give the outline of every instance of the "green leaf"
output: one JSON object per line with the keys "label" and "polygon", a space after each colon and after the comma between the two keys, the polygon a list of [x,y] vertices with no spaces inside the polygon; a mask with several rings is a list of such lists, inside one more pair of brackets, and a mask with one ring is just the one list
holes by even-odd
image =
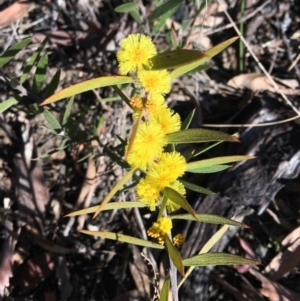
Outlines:
{"label": "green leaf", "polygon": [[71,111],[74,101],[74,96],[72,96],[69,100],[67,105],[66,108],[63,118],[62,123],[62,125],[65,125],[66,124],[71,113]]}
{"label": "green leaf", "polygon": [[165,279],[165,280],[162,287],[160,294],[160,298],[159,301],[167,301],[169,300],[168,296],[169,297],[170,279],[170,276],[168,275]]}
{"label": "green leaf", "polygon": [[[160,7],[164,5],[169,6],[169,7],[170,9],[161,15],[154,25],[151,31],[151,35],[155,35],[157,33],[165,26],[167,21],[170,17],[174,15],[181,3],[178,3],[183,1],[184,0],[179,0],[181,1],[170,1],[166,3],[159,6],[156,10],[162,10],[166,9],[163,7],[162,8]],[[177,4],[176,6],[176,2],[178,2]],[[172,6],[171,9],[170,7],[171,6]],[[168,6],[167,8],[168,10]]]}
{"label": "green leaf", "polygon": [[52,78],[50,82],[47,86],[46,93],[46,97],[48,97],[53,94],[58,87],[60,80],[61,70],[59,69]]}
{"label": "green leaf", "polygon": [[177,50],[167,51],[163,53],[160,53],[151,58],[150,60],[152,64],[151,70],[173,69],[174,68],[195,62],[201,60],[201,64],[202,64],[202,60],[206,61],[210,58],[205,59],[207,55],[203,52],[197,50],[183,49],[179,49]]}
{"label": "green leaf", "polygon": [[165,237],[165,242],[167,251],[169,255],[169,256],[177,269],[182,276],[184,276],[184,266],[182,260],[182,258],[179,252],[175,246],[173,244],[167,234]]}
{"label": "green leaf", "polygon": [[163,216],[164,212],[165,214],[166,205],[168,201],[168,197],[165,195],[164,194],[163,199],[160,206],[159,205],[159,210],[157,218],[158,219]]}
{"label": "green leaf", "polygon": [[175,8],[179,7],[179,5],[184,1],[182,0],[170,0],[166,2],[158,7],[149,15],[148,20],[151,21],[160,17],[167,13],[171,10],[175,9]]}
{"label": "green leaf", "polygon": [[134,144],[135,138],[138,131],[138,129],[140,125],[141,120],[143,116],[143,113],[140,113],[138,117],[139,118],[136,118],[135,122],[132,128],[132,132],[130,137],[126,151],[125,156],[124,155],[126,162]]}
{"label": "green leaf", "polygon": [[172,79],[183,74],[191,71],[199,66],[204,64],[207,61],[216,55],[238,39],[240,37],[234,37],[223,42],[219,44],[207,51],[203,52],[196,50],[183,49],[171,51],[164,52],[155,56],[150,60],[153,64],[151,70],[171,69],[179,67],[183,67],[174,72]]}
{"label": "green leaf", "polygon": [[129,13],[134,20],[140,24],[143,22],[139,12],[137,9],[135,9],[129,12]]}
{"label": "green leaf", "polygon": [[215,56],[221,52],[226,48],[239,39],[239,36],[238,36],[231,38],[217,45],[205,52],[206,55],[210,58],[214,57]]}
{"label": "green leaf", "polygon": [[199,61],[198,63],[197,61],[192,63],[184,65],[175,69],[171,72],[170,73],[171,79],[174,79],[180,77],[181,75],[193,73],[203,71],[208,69],[212,66],[211,65],[205,64],[203,64],[199,66]]}
{"label": "green leaf", "polygon": [[221,253],[206,253],[204,254],[200,254],[193,257],[189,258],[183,260],[183,264],[186,266],[193,266],[222,265],[256,265],[260,264],[259,262],[251,259],[244,258],[240,256],[231,254]]}
{"label": "green leaf", "polygon": [[186,172],[197,173],[204,173],[202,174],[214,173],[222,171],[227,169],[232,166],[228,165],[214,165],[214,166],[194,168],[189,170],[186,170]]}
{"label": "green leaf", "polygon": [[109,232],[103,231],[97,231],[83,230],[79,230],[79,232],[86,234],[100,237],[105,239],[109,239],[123,242],[127,243],[151,248],[161,249],[165,248],[162,245],[141,239],[126,235],[118,233]]}
{"label": "green leaf", "polygon": [[130,2],[132,3],[127,3],[117,6],[114,10],[115,12],[120,13],[127,13],[138,8],[138,5],[136,3]]}
{"label": "green leaf", "polygon": [[166,135],[167,141],[167,143],[173,144],[188,143],[200,143],[216,141],[223,141],[236,142],[240,141],[236,138],[228,134],[222,132],[204,129],[185,129],[187,130],[183,130],[171,133]]}
{"label": "green leaf", "polygon": [[54,115],[49,112],[50,111],[46,110],[43,113],[45,118],[49,125],[52,130],[57,130],[61,129],[61,126],[57,120],[54,116]]}
{"label": "green leaf", "polygon": [[[138,208],[142,208],[147,207],[147,205],[143,203],[139,202],[113,202],[115,203],[111,203],[105,204],[102,210],[103,211],[108,210],[123,209]],[[77,216],[86,214],[95,213],[99,205],[88,208],[79,210],[65,215],[66,217]]]}
{"label": "green leaf", "polygon": [[188,129],[194,116],[195,112],[196,109],[193,109],[185,119],[182,123],[181,128],[183,130]]}
{"label": "green leaf", "polygon": [[0,57],[0,67],[2,67],[7,63],[20,51],[28,45],[31,41],[31,37],[29,37],[17,43],[6,50]]}
{"label": "green leaf", "polygon": [[197,219],[196,215],[194,211],[185,198],[179,193],[175,190],[169,187],[165,187],[163,191],[165,196],[169,198],[169,199],[183,208],[192,215],[193,215],[195,219]]}
{"label": "green leaf", "polygon": [[167,19],[169,19],[177,10],[180,4],[178,4],[178,5],[174,7],[159,18],[156,23],[153,27],[151,33],[151,35],[154,35],[160,31],[162,27],[164,27],[166,24]]}
{"label": "green leaf", "polygon": [[172,28],[171,27],[170,34],[170,38],[171,44],[173,49],[178,49],[179,47],[179,43],[177,37],[177,36],[174,29]]}
{"label": "green leaf", "polygon": [[98,207],[93,217],[93,219],[97,216],[104,207],[111,199],[124,184],[132,177],[136,170],[137,169],[132,169],[120,179],[110,191]]}
{"label": "green leaf", "polygon": [[217,170],[221,164],[236,162],[252,159],[255,157],[251,156],[246,156],[242,155],[244,156],[226,156],[207,159],[187,163],[187,167],[186,171],[191,172],[199,172],[196,170],[199,170],[215,166],[217,165]]}
{"label": "green leaf", "polygon": [[245,224],[241,223],[231,219],[216,215],[208,214],[204,214],[200,213],[202,214],[196,214],[197,218],[197,220],[195,220],[194,216],[193,216],[189,214],[183,214],[173,215],[169,217],[172,219],[176,219],[185,220],[196,221],[213,224],[220,224],[224,225],[225,224],[227,225],[240,227],[245,228],[250,228]]}
{"label": "green leaf", "polygon": [[40,59],[37,65],[37,68],[34,76],[33,81],[32,93],[36,93],[40,91],[42,88],[44,84],[46,78],[46,74],[48,62],[48,55],[46,54],[44,54]]}
{"label": "green leaf", "polygon": [[188,182],[184,180],[180,179],[180,182],[188,189],[192,191],[209,195],[211,195],[215,194],[215,193],[207,189],[192,183]]}
{"label": "green leaf", "polygon": [[23,84],[26,79],[27,79],[28,75],[38,58],[41,52],[44,48],[48,40],[48,38],[47,36],[39,46],[38,48],[33,54],[27,63],[23,71],[23,73],[20,79],[20,84]]}
{"label": "green leaf", "polygon": [[2,113],[8,109],[12,106],[18,103],[19,102],[15,99],[17,98],[11,97],[10,98],[1,103],[0,104],[0,113]]}
{"label": "green leaf", "polygon": [[[201,254],[208,253],[214,245],[218,242],[228,229],[229,227],[229,225],[223,225],[205,244],[201,249],[198,254]],[[181,286],[185,281],[191,273],[194,270],[195,266],[190,266],[186,272],[185,276],[181,279],[179,284],[178,287],[179,289]]]}
{"label": "green leaf", "polygon": [[[213,236],[209,238],[209,239],[204,245],[201,249],[198,254],[202,254],[207,253],[211,250],[216,243],[220,241],[220,239],[224,236],[226,232],[229,228],[230,226],[226,224],[222,226],[217,232],[213,234]],[[188,271],[190,270],[189,268]]]}
{"label": "green leaf", "polygon": [[115,152],[111,151],[108,147],[104,146],[104,153],[108,155],[112,160],[113,161],[120,165],[122,168],[129,169],[130,167],[130,166],[122,157],[118,156]]}
{"label": "green leaf", "polygon": [[128,83],[132,83],[133,79],[131,77],[123,76],[108,76],[104,77],[100,77],[81,82],[61,90],[53,95],[49,97],[40,104],[44,105],[52,103],[62,99],[94,89],[98,88],[103,87]]}
{"label": "green leaf", "polygon": [[204,148],[197,152],[192,154],[192,158],[193,158],[199,155],[208,151],[208,150],[213,148],[214,147],[215,147],[223,142],[224,141],[220,141],[215,143],[211,145],[208,145],[210,146]]}

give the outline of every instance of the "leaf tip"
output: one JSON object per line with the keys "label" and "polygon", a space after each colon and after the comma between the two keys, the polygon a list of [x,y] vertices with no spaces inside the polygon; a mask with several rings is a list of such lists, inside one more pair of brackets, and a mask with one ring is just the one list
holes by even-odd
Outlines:
{"label": "leaf tip", "polygon": [[39,106],[43,106],[49,103],[48,100],[50,98],[48,98],[46,99],[39,104]]}

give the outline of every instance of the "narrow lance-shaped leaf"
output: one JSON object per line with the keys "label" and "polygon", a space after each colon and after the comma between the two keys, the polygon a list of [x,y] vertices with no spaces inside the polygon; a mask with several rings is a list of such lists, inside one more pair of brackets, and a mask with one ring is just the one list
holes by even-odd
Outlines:
{"label": "narrow lance-shaped leaf", "polygon": [[181,128],[183,130],[188,129],[194,116],[196,109],[193,109],[185,119],[182,123]]}
{"label": "narrow lance-shaped leaf", "polygon": [[[231,225],[225,224],[215,233],[213,235],[204,245],[201,249],[198,254],[201,254],[208,253],[213,247],[224,235]],[[231,219],[234,220],[235,216]]]}
{"label": "narrow lance-shaped leaf", "polygon": [[[208,253],[211,249],[220,239],[225,233],[228,230],[229,226],[230,225],[223,225],[205,244],[199,252],[198,254],[201,254]],[[196,266],[190,266],[186,272],[185,276],[183,277],[178,285],[178,289],[183,284],[195,267]]]}
{"label": "narrow lance-shaped leaf", "polygon": [[63,116],[62,125],[65,125],[66,124],[71,113],[71,111],[74,101],[75,96],[72,96],[69,100],[68,102]]}
{"label": "narrow lance-shaped leaf", "polygon": [[68,97],[98,88],[128,83],[132,83],[133,81],[134,80],[130,77],[124,76],[108,76],[104,77],[100,77],[81,82],[63,89],[51,96],[44,100],[40,105],[44,105],[49,104]]}
{"label": "narrow lance-shaped leaf", "polygon": [[[130,101],[126,95],[122,92],[122,90],[115,85],[113,85],[111,86],[114,91],[122,98],[120,99],[123,99],[128,106],[131,107],[130,102]],[[104,77],[105,75],[105,74],[101,69],[100,67],[96,66],[95,65],[96,71],[97,69],[98,74]]]}
{"label": "narrow lance-shaped leaf", "polygon": [[36,93],[40,91],[42,88],[44,84],[46,78],[46,74],[48,62],[48,58],[47,54],[44,54],[40,59],[37,65],[36,71],[33,80],[32,93]]}
{"label": "narrow lance-shaped leaf", "polygon": [[[147,207],[147,205],[143,203],[139,202],[135,202],[131,201],[133,202],[117,202],[109,203],[103,206],[102,211],[108,210],[123,209],[138,208],[142,208]],[[65,215],[65,217],[69,217],[82,215],[86,214],[95,213],[97,210],[99,206],[97,205],[98,206],[94,206],[76,211]]]}
{"label": "narrow lance-shaped leaf", "polygon": [[48,38],[47,36],[39,46],[37,50],[33,53],[31,57],[27,63],[23,71],[23,73],[20,79],[20,84],[23,84],[26,79],[27,79],[28,75],[38,58],[41,52],[44,48],[48,40]]}
{"label": "narrow lance-shaped leaf", "polygon": [[111,190],[98,207],[93,217],[93,219],[96,217],[103,208],[111,199],[117,192],[132,176],[135,173],[136,169],[131,169],[128,173],[123,176],[119,181]]}
{"label": "narrow lance-shaped leaf", "polygon": [[232,166],[230,165],[212,165],[214,166],[203,167],[195,168],[188,170],[187,171],[187,172],[196,173],[214,173],[222,171]]}
{"label": "narrow lance-shaped leaf", "polygon": [[179,49],[177,50],[167,51],[163,53],[160,53],[156,55],[150,59],[151,65],[151,70],[156,70],[171,69],[195,62],[196,61],[204,61],[208,60],[210,58],[205,59],[206,55],[205,53],[198,50],[183,49]]}
{"label": "narrow lance-shaped leaf", "polygon": [[220,157],[214,158],[201,160],[193,162],[189,162],[187,165],[187,167],[186,171],[192,172],[195,170],[207,167],[216,166],[223,164],[229,163],[242,161],[252,159],[255,157],[251,156],[222,156],[224,157]]}
{"label": "narrow lance-shaped leaf", "polygon": [[158,219],[163,216],[164,213],[166,208],[166,205],[168,201],[168,197],[165,195],[164,194],[163,199],[160,206],[159,207],[159,212],[157,218]]}
{"label": "narrow lance-shaped leaf", "polygon": [[195,62],[192,62],[192,63],[181,66],[173,70],[170,74],[171,79],[174,79],[186,74],[198,72],[206,70],[210,68],[212,66],[208,64],[203,64],[202,62],[200,65],[198,61]]}
{"label": "narrow lance-shaped leaf", "polygon": [[61,71],[60,69],[58,70],[57,71],[52,78],[50,82],[47,86],[46,91],[46,97],[48,97],[54,93],[58,86],[60,81],[60,77]]}
{"label": "narrow lance-shaped leaf", "polygon": [[204,129],[185,129],[187,130],[183,130],[171,133],[166,135],[167,142],[172,144],[191,143],[202,143],[216,141],[221,141],[238,142],[239,140],[235,137],[228,134],[222,132]]}
{"label": "narrow lance-shaped leaf", "polygon": [[29,37],[15,44],[6,50],[0,57],[0,67],[2,67],[7,63],[20,51],[28,45],[31,41],[31,37]]}
{"label": "narrow lance-shaped leaf", "polygon": [[186,266],[201,266],[214,265],[212,266],[219,265],[256,265],[260,264],[259,262],[251,259],[241,257],[241,256],[231,254],[221,253],[206,253],[204,254],[200,254],[193,257],[189,258],[183,260],[183,264]]}
{"label": "narrow lance-shaped leaf", "polygon": [[221,52],[230,45],[239,39],[239,36],[238,36],[231,38],[217,45],[205,52],[206,55],[210,58],[214,57],[215,56]]}
{"label": "narrow lance-shaped leaf", "polygon": [[143,21],[139,12],[137,8],[132,10],[129,12],[129,13],[134,20],[140,24],[143,22]]}
{"label": "narrow lance-shaped leaf", "polygon": [[187,200],[179,193],[175,190],[170,187],[165,187],[163,191],[165,196],[175,203],[177,204],[187,211],[197,220],[196,214],[195,213],[191,206],[189,204]]}
{"label": "narrow lance-shaped leaf", "polygon": [[188,214],[183,214],[173,215],[169,217],[172,219],[178,219],[196,221],[208,223],[215,224],[225,224],[244,228],[248,228],[248,226],[247,225],[236,221],[231,219],[216,215],[209,214],[205,214],[201,213],[201,214],[196,213],[197,219],[197,221],[192,215]]}
{"label": "narrow lance-shaped leaf", "polygon": [[196,50],[184,49],[169,51],[159,54],[151,58],[152,66],[151,70],[171,69],[187,65],[185,71],[184,69],[178,70],[173,74],[172,78],[184,74],[183,71],[186,73],[194,69],[203,64],[210,59],[219,53],[231,44],[236,41],[239,37],[234,37],[223,42],[219,44],[207,51],[203,52]]}
{"label": "narrow lance-shaped leaf", "polygon": [[17,103],[18,103],[17,99],[13,97],[11,97],[5,101],[1,103],[0,104],[0,113],[2,113],[8,109],[12,106],[16,104]]}
{"label": "narrow lance-shaped leaf", "polygon": [[200,154],[204,153],[213,148],[222,143],[224,141],[218,141],[220,142],[216,142],[211,145],[208,146],[203,149],[200,150],[194,153],[193,153],[191,157],[193,158],[200,155]]}
{"label": "narrow lance-shaped leaf", "polygon": [[177,269],[182,276],[184,276],[184,265],[183,265],[181,256],[178,250],[177,249],[173,244],[167,234],[165,237],[165,242],[166,246],[169,256]]}
{"label": "narrow lance-shaped leaf", "polygon": [[184,0],[170,0],[166,2],[159,6],[149,15],[148,20],[151,21],[160,17],[167,13],[171,10],[179,6],[183,1]]}
{"label": "narrow lance-shaped leaf", "polygon": [[240,37],[235,37],[230,39],[229,39],[219,44],[207,51],[203,53],[205,55],[204,56],[197,60],[190,63],[184,64],[184,65],[177,68],[170,73],[171,78],[173,79],[185,74],[196,71],[199,71],[197,70],[201,65],[201,70],[209,69],[209,65],[204,65],[204,63],[219,53],[230,45],[238,39]]}
{"label": "narrow lance-shaped leaf", "polygon": [[54,115],[49,112],[50,111],[46,110],[43,113],[45,118],[49,125],[52,130],[56,130],[61,129],[61,126],[57,120],[54,116]]}
{"label": "narrow lance-shaped leaf", "polygon": [[141,112],[135,122],[133,127],[131,135],[129,141],[125,156],[125,160],[127,160],[133,146],[136,135],[140,124],[140,122],[143,116],[143,112]]}
{"label": "narrow lance-shaped leaf", "polygon": [[145,247],[160,249],[161,249],[165,248],[162,245],[145,240],[126,235],[117,233],[101,231],[80,230],[79,230],[79,232],[90,235],[95,236],[101,237],[101,238],[114,240]]}
{"label": "narrow lance-shaped leaf", "polygon": [[120,13],[126,13],[131,11],[135,9],[137,9],[138,6],[137,3],[129,2],[131,3],[127,3],[117,6],[114,10],[115,12]]}
{"label": "narrow lance-shaped leaf", "polygon": [[[159,18],[155,23],[152,29],[151,34],[151,35],[155,35],[157,33],[165,26],[167,19],[169,19],[177,10],[180,4],[176,5],[178,6],[175,6],[159,17]],[[173,0],[169,1],[169,2],[173,1],[174,2]]]}
{"label": "narrow lance-shaped leaf", "polygon": [[159,301],[168,301],[170,284],[170,276],[168,275],[165,280],[162,287],[160,294],[160,297]]}
{"label": "narrow lance-shaped leaf", "polygon": [[179,181],[188,189],[196,192],[205,194],[209,195],[213,195],[215,193],[211,191],[198,185],[194,184],[184,180],[180,179]]}
{"label": "narrow lance-shaped leaf", "polygon": [[132,2],[128,3],[126,3],[119,6],[114,9],[116,13],[130,13],[130,14],[133,18],[133,19],[139,23],[143,22],[142,21],[140,15],[138,11],[138,5],[136,3]]}

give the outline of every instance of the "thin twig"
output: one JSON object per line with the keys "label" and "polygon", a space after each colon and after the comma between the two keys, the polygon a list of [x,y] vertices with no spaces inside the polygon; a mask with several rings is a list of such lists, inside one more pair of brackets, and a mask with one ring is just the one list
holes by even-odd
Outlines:
{"label": "thin twig", "polygon": [[[177,269],[174,264],[169,254],[170,269],[169,273],[170,275],[171,289],[172,293],[173,301],[178,301],[178,292],[177,275]],[[171,241],[172,239],[171,234],[170,237]]]}
{"label": "thin twig", "polygon": [[218,32],[223,31],[227,29],[231,28],[235,25],[232,24],[238,24],[238,23],[246,21],[259,13],[265,6],[269,5],[272,1],[273,0],[268,0],[263,3],[262,4],[262,5],[258,7],[253,11],[243,17],[242,17],[236,22],[231,23],[217,28],[207,32],[206,33],[207,36],[214,34]]}
{"label": "thin twig", "polygon": [[235,30],[240,36],[240,37],[244,43],[249,52],[254,59],[258,65],[259,67],[269,80],[272,84],[274,87],[276,92],[282,96],[282,97],[291,108],[300,116],[300,112],[284,94],[280,91],[278,86],[274,80],[261,63],[258,58],[252,50],[249,44],[246,40],[241,34],[241,33],[231,17],[228,13],[228,12],[225,5],[224,4],[223,0],[218,0],[219,5],[223,8],[224,12],[228,19],[232,24],[232,25]]}
{"label": "thin twig", "polygon": [[296,116],[291,117],[283,120],[271,122],[258,124],[202,124],[203,127],[217,127],[215,128],[224,127],[238,128],[245,127],[262,127],[276,125],[286,123],[300,118],[300,115],[296,115]]}

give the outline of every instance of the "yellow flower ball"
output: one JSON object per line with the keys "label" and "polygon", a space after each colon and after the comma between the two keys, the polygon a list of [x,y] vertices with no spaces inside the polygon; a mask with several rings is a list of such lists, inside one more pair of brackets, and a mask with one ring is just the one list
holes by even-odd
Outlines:
{"label": "yellow flower ball", "polygon": [[127,38],[123,39],[120,44],[121,48],[117,53],[117,57],[119,64],[119,69],[121,74],[125,75],[131,72],[136,72],[140,69],[147,67],[151,68],[150,60],[157,52],[155,46],[152,41],[151,38],[142,34],[130,34]]}

